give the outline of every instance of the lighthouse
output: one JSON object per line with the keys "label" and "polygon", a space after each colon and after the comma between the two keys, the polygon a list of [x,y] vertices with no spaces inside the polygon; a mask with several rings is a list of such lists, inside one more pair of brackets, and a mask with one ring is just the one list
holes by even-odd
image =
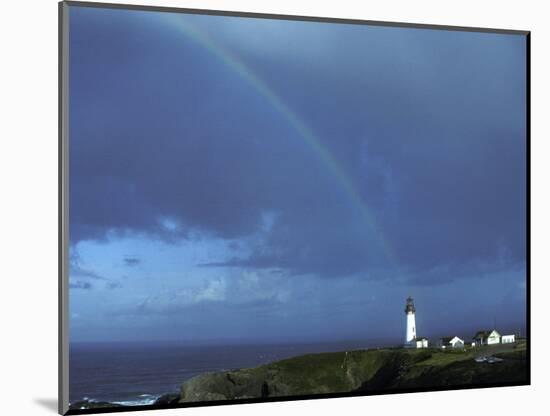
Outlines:
{"label": "lighthouse", "polygon": [[413,299],[410,295],[406,301],[405,313],[406,315],[406,330],[405,345],[412,346],[414,341],[416,340],[416,335],[415,312],[415,308]]}

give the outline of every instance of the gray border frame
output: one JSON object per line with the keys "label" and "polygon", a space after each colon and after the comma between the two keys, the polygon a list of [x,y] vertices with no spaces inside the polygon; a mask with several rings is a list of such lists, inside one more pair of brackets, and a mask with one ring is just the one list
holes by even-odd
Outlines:
{"label": "gray border frame", "polygon": [[58,343],[58,413],[65,414],[69,408],[69,163],[69,52],[69,21],[68,4],[61,1],[58,5],[58,12],[59,24],[58,28],[59,42],[58,47],[59,53],[58,70],[59,82],[58,101],[58,121],[59,125],[58,172],[59,187],[58,194],[58,221],[59,225],[58,232],[58,271],[59,275],[58,290]]}
{"label": "gray border frame", "polygon": [[[59,1],[58,6],[58,28],[59,32],[58,55],[58,214],[58,358],[58,414],[86,414],[194,407],[202,407],[233,404],[288,401],[407,393],[530,385],[531,381],[531,285],[530,230],[531,225],[530,212],[531,183],[530,162],[531,145],[530,126],[530,95],[531,81],[530,76],[531,32],[527,30],[510,30],[504,29],[394,22],[322,17],[198,9],[171,7],[74,1]],[[157,405],[75,410],[69,410],[69,34],[69,9],[73,6],[81,7],[149,11],[252,18],[362,25],[429,30],[458,31],[524,36],[526,43],[526,132],[526,273],[526,335],[528,339],[527,360],[527,379],[525,383],[500,383],[451,387],[424,388],[386,391],[374,391],[366,393],[338,393],[288,396],[272,398],[244,399],[189,403],[177,405]]]}

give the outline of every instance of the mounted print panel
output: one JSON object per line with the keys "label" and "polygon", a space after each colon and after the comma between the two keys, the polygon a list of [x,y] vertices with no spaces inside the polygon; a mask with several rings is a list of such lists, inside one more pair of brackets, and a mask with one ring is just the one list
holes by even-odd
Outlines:
{"label": "mounted print panel", "polygon": [[60,149],[61,153],[60,412],[71,414],[518,385],[529,384],[529,32],[461,28],[89,3],[60,3]]}

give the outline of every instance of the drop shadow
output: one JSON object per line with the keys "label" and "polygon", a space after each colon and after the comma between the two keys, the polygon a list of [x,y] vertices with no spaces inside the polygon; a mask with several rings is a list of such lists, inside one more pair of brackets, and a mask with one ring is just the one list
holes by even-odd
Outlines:
{"label": "drop shadow", "polygon": [[58,408],[58,400],[55,398],[34,398],[34,402],[37,404],[50,411],[57,414]]}

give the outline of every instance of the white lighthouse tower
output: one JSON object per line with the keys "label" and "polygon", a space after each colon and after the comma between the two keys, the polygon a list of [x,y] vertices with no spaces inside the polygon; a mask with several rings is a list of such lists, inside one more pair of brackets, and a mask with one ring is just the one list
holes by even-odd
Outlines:
{"label": "white lighthouse tower", "polygon": [[406,329],[405,346],[412,346],[416,338],[415,310],[413,299],[410,295],[406,301],[405,313],[406,315]]}

